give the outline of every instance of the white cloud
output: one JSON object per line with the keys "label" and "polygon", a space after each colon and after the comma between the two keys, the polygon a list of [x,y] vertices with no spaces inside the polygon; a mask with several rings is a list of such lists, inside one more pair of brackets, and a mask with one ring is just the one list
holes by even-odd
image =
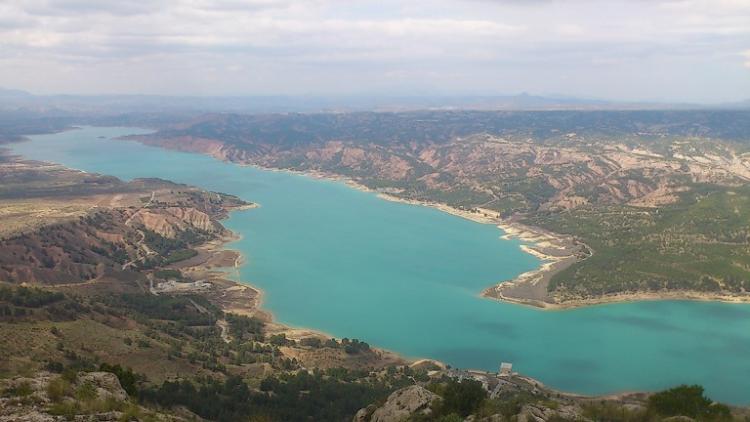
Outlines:
{"label": "white cloud", "polygon": [[[736,51],[744,51],[750,40],[750,0],[676,0],[642,1],[612,0],[425,0],[419,3],[390,0],[155,0],[147,2],[125,2],[114,0],[0,0],[0,86],[15,86],[36,91],[138,92],[191,90],[197,87],[208,92],[275,93],[349,91],[368,89],[401,91],[439,89],[454,92],[490,90],[507,92],[538,91],[562,92],[569,86],[573,94],[600,96],[672,95],[676,91],[697,97],[740,91],[749,85],[746,72],[733,78],[718,76],[737,66]],[[663,82],[665,72],[677,75]],[[714,87],[715,94],[708,94],[707,86]],[[661,81],[650,86],[642,81]]]}

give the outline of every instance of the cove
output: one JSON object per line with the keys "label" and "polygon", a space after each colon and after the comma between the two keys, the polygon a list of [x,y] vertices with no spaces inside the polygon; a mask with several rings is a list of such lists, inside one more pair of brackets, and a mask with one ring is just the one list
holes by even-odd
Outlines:
{"label": "cove", "polygon": [[615,304],[561,311],[545,311],[479,298],[482,288],[539,266],[539,260],[519,250],[520,242],[499,239],[503,232],[491,225],[482,225],[429,208],[385,201],[337,182],[225,163],[204,155],[175,152],[111,138],[145,131],[141,129],[89,127],[55,134],[31,136],[32,141],[9,145],[13,152],[32,159],[56,162],[77,169],[125,178],[156,177],[237,195],[262,207],[233,213],[224,224],[243,238],[229,247],[240,250],[246,261],[239,274],[240,279],[264,290],[264,306],[282,323],[320,330],[337,337],[357,338],[411,357],[436,358],[457,367],[495,370],[501,361],[513,362],[515,369],[563,391],[591,394],[660,389],[683,383],[701,383],[712,398],[734,404],[750,404],[750,305],[701,302],[665,301]]}

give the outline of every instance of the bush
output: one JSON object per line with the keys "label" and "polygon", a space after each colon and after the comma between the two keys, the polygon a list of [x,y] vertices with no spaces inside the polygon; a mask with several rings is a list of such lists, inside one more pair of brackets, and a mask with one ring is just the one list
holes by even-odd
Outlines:
{"label": "bush", "polygon": [[440,414],[449,415],[453,413],[465,417],[475,412],[481,406],[485,399],[487,394],[480,382],[472,380],[465,380],[458,382],[451,380],[445,388],[442,395],[443,401]]}
{"label": "bush", "polygon": [[25,397],[29,396],[34,392],[29,382],[22,382],[17,385],[13,387],[6,389],[5,394],[6,396]]}
{"label": "bush", "polygon": [[131,396],[135,396],[137,393],[137,382],[139,377],[129,368],[123,368],[119,365],[110,365],[103,362],[100,366],[99,370],[105,372],[109,372],[115,375],[118,379],[123,389]]}
{"label": "bush", "polygon": [[69,395],[71,391],[71,384],[62,377],[58,377],[48,383],[46,390],[48,396],[53,402],[57,402],[61,400],[65,397]]}
{"label": "bush", "polygon": [[715,403],[704,395],[704,388],[698,385],[683,385],[652,395],[648,401],[648,410],[651,412],[663,417],[678,416],[685,416],[703,420],[729,420],[731,417],[730,409],[726,406],[721,404]]}
{"label": "bush", "polygon": [[70,383],[75,383],[77,379],[78,375],[77,371],[73,368],[69,367],[62,372],[61,377],[65,380]]}
{"label": "bush", "polygon": [[598,421],[602,420],[614,422],[638,422],[648,420],[645,410],[633,409],[628,409],[621,404],[605,401],[593,403],[584,406],[584,416],[585,416],[592,420]]}
{"label": "bush", "polygon": [[13,305],[31,308],[37,308],[63,300],[66,296],[61,293],[48,291],[37,288],[21,287],[14,287],[0,286],[0,301],[6,301],[12,303]]}
{"label": "bush", "polygon": [[77,403],[69,401],[64,401],[53,404],[48,410],[51,415],[62,416],[69,420],[72,420],[78,412],[79,408]]}
{"label": "bush", "polygon": [[96,387],[92,384],[88,382],[81,384],[77,389],[75,393],[75,397],[79,400],[84,402],[88,401],[92,401],[97,398],[97,394]]}
{"label": "bush", "polygon": [[315,337],[312,337],[308,338],[304,338],[300,340],[300,345],[315,348],[319,348],[321,347],[323,343],[322,342],[319,338]]}

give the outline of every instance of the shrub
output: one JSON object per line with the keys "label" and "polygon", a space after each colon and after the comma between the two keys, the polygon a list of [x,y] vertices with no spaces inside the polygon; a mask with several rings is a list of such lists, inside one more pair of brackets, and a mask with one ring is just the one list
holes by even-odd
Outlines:
{"label": "shrub", "polygon": [[485,399],[487,394],[480,382],[472,380],[465,380],[461,382],[450,381],[447,385],[443,393],[443,403],[441,407],[441,414],[448,415],[455,413],[461,416],[465,417],[477,410],[482,404]]}
{"label": "shrub", "polygon": [[13,387],[6,389],[5,393],[7,396],[24,397],[30,396],[34,392],[29,382],[21,382]]}
{"label": "shrub", "polygon": [[663,417],[678,416],[685,416],[695,418],[702,420],[727,420],[731,418],[730,409],[726,406],[721,404],[715,403],[704,395],[704,388],[698,385],[682,385],[671,389],[657,393],[651,396],[648,401],[648,410]]}
{"label": "shrub", "polygon": [[86,402],[87,401],[94,401],[97,397],[97,392],[95,386],[89,382],[85,382],[77,388],[76,393],[75,391],[75,396],[78,400]]}
{"label": "shrub", "polygon": [[137,394],[137,386],[138,376],[129,368],[123,368],[119,365],[110,365],[102,362],[99,369],[100,371],[109,372],[115,375],[118,379],[122,387],[129,395],[134,396]]}
{"label": "shrub", "polygon": [[58,377],[48,383],[46,390],[48,396],[53,402],[57,402],[61,400],[66,396],[70,394],[71,386],[69,382],[62,377]]}
{"label": "shrub", "polygon": [[75,369],[71,368],[67,368],[62,372],[61,377],[65,380],[70,383],[75,383],[77,379],[78,375],[77,371]]}
{"label": "shrub", "polygon": [[79,409],[77,402],[66,401],[62,401],[54,404],[47,410],[51,415],[62,416],[69,420],[73,420]]}

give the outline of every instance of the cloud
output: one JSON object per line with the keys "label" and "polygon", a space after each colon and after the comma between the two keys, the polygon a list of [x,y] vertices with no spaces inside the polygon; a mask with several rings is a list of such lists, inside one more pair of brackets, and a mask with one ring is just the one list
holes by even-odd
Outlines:
{"label": "cloud", "polygon": [[[660,96],[721,97],[748,87],[747,72],[737,64],[737,51],[745,51],[750,43],[750,2],[734,0],[599,0],[426,0],[417,3],[392,0],[155,0],[147,2],[125,2],[113,0],[6,0],[0,3],[0,85],[15,86],[33,91],[140,92],[174,93],[194,89],[217,93],[279,93],[383,91],[502,92],[545,91],[592,96]],[[744,70],[742,76],[720,77],[737,68]]]}

